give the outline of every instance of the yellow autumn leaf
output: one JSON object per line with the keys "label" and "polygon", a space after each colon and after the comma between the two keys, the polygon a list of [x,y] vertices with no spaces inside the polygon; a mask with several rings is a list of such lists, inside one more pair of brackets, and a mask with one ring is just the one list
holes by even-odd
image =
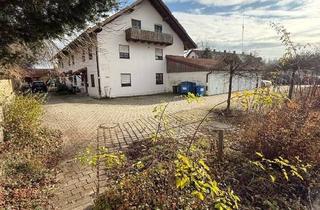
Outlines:
{"label": "yellow autumn leaf", "polygon": [[198,198],[203,201],[205,197],[204,196],[201,192],[197,191],[193,191],[192,194],[193,195],[197,197]]}
{"label": "yellow autumn leaf", "polygon": [[276,180],[276,176],[275,178],[273,175],[270,175],[270,177],[273,184]]}

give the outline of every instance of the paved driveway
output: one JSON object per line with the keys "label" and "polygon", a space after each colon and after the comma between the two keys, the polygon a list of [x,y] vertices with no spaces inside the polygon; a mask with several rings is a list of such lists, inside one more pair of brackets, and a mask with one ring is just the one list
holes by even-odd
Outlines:
{"label": "paved driveway", "polygon": [[45,106],[45,113],[44,124],[51,127],[62,131],[64,143],[63,148],[63,155],[60,167],[61,172],[58,175],[59,184],[54,200],[54,204],[57,209],[83,209],[89,206],[92,202],[96,184],[96,173],[92,168],[81,166],[75,159],[76,155],[80,152],[87,146],[96,142],[96,133],[97,127],[101,124],[123,123],[152,116],[152,109],[163,101],[171,101],[167,111],[172,113],[185,110],[192,112],[197,109],[197,113],[204,112],[216,104],[226,100],[226,95],[222,95],[206,97],[199,103],[188,104],[183,98],[168,94],[166,95],[159,95],[112,99],[106,99],[98,100],[83,96],[68,95],[64,96],[50,95],[48,102]]}

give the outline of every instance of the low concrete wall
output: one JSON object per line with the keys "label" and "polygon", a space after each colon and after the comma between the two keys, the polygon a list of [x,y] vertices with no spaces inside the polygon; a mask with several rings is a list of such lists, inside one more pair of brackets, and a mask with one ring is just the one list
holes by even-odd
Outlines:
{"label": "low concrete wall", "polygon": [[3,134],[3,125],[4,121],[3,112],[3,107],[2,105],[10,100],[14,94],[13,93],[13,84],[12,80],[8,79],[0,79],[0,143],[3,142],[4,135]]}
{"label": "low concrete wall", "polygon": [[4,120],[3,113],[3,108],[4,107],[0,106],[0,143],[2,143],[4,139],[3,126],[2,128]]}
{"label": "low concrete wall", "polygon": [[8,79],[0,79],[0,105],[4,103],[6,99],[11,98],[9,97],[13,96],[13,84],[12,80]]}

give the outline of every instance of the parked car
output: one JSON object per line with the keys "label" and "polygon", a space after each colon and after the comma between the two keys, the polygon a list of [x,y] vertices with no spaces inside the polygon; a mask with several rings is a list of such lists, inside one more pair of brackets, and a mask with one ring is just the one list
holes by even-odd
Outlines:
{"label": "parked car", "polygon": [[40,92],[47,92],[48,89],[47,88],[46,84],[42,81],[33,81],[31,87],[31,89],[33,93]]}
{"label": "parked car", "polygon": [[261,87],[271,87],[272,86],[272,82],[268,80],[261,80]]}
{"label": "parked car", "polygon": [[25,92],[26,92],[30,91],[31,87],[31,84],[26,82],[23,82],[20,86],[20,91]]}

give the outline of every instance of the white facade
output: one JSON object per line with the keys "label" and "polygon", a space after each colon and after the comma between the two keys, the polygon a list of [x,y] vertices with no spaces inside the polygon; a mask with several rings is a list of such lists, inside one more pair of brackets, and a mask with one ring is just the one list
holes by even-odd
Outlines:
{"label": "white facade", "polygon": [[[87,92],[89,96],[99,98],[98,85],[97,69],[96,54],[96,49],[95,47],[91,47],[92,51],[92,55],[89,60],[89,53],[87,48],[81,48],[73,51],[71,52],[73,53],[68,56],[64,56],[61,61],[63,62],[63,68],[61,68],[61,63],[60,66],[60,71],[64,72],[68,72],[72,71],[72,73],[74,73],[80,70],[85,69],[87,70],[87,88],[85,82],[81,78],[82,73],[77,74],[79,75],[74,75],[68,76],[64,79],[67,86],[74,86],[76,87],[83,93]],[[92,87],[91,75],[93,75],[94,81],[94,87]],[[84,54],[84,59],[83,60],[83,56]],[[73,60],[72,58],[73,55]],[[84,49],[84,53],[83,52]]]}
{"label": "white facade", "polygon": [[[98,34],[99,58],[99,63],[101,75],[102,96],[114,97],[152,94],[170,91],[166,88],[168,81],[168,77],[166,71],[166,64],[165,55],[183,55],[184,51],[184,45],[176,33],[172,29],[163,19],[153,6],[148,1],[144,1],[142,4],[138,5],[132,13],[124,14],[119,18],[104,26],[103,30]],[[131,19],[141,20],[141,30],[154,31],[154,24],[161,24],[163,33],[165,33],[173,35],[173,44],[169,46],[162,46],[154,44],[149,44],[137,42],[127,42],[125,36],[124,30],[131,27]],[[130,59],[119,59],[119,44],[124,45],[129,45]],[[131,87],[121,87],[121,82],[120,77],[121,73],[131,73]],[[155,48],[159,48],[163,49],[163,60],[155,60]],[[163,85],[156,85],[156,73],[163,73]]]}
{"label": "white facade", "polygon": [[[166,66],[166,55],[179,55],[183,56],[184,52],[184,43],[180,38],[153,6],[146,0],[135,6],[133,11],[126,12],[114,20],[108,23],[102,27],[102,31],[96,34],[96,38],[98,54],[98,59],[96,59],[96,49],[93,49],[93,59],[89,61],[88,54],[88,50],[84,48],[86,58],[84,63],[82,60],[82,48],[73,53],[75,61],[75,64],[68,65],[68,57],[63,59],[64,68],[62,68],[63,73],[71,70],[75,72],[81,69],[87,68],[88,86],[88,95],[94,97],[116,97],[142,95],[152,94],[172,91],[172,87],[170,87]],[[155,31],[155,24],[162,26],[162,33],[171,34],[173,37],[173,44],[168,46],[149,43],[127,41],[126,38],[125,30],[132,27],[131,23],[132,19],[141,20],[141,30]],[[119,53],[119,45],[128,45],[130,57],[129,59],[120,58]],[[131,86],[122,86],[121,81],[121,74],[131,74]],[[156,47],[163,50],[163,60],[156,60],[155,54]],[[157,72],[163,74],[163,84],[156,84],[156,76]],[[99,94],[98,79],[98,71],[97,66],[99,66],[101,92]],[[95,88],[91,84],[91,73],[95,81]],[[83,89],[85,85],[77,81],[77,86]]]}

